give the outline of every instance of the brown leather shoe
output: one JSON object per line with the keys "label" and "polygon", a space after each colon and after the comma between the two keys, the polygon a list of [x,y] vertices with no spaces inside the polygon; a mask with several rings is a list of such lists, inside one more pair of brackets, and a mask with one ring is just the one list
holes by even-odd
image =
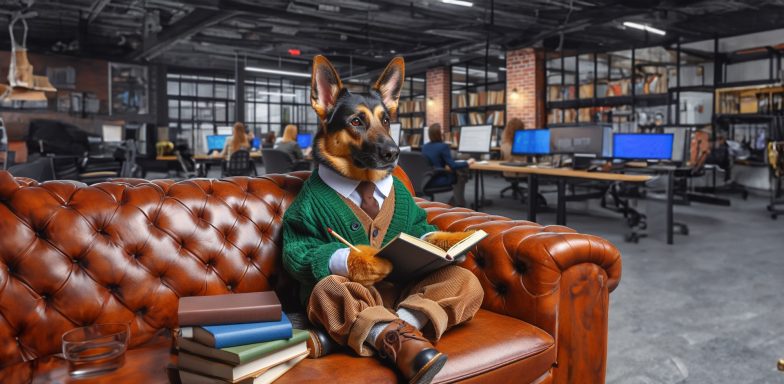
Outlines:
{"label": "brown leather shoe", "polygon": [[390,359],[395,364],[406,379],[412,384],[421,384],[430,383],[434,377],[441,369],[447,361],[447,356],[436,350],[432,344],[415,328],[402,320],[397,319],[391,322],[377,338],[375,347],[381,357]]}

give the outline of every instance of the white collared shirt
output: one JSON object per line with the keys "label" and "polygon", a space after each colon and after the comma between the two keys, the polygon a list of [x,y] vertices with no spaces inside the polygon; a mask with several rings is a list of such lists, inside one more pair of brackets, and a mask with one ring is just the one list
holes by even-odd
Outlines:
{"label": "white collared shirt", "polygon": [[[360,181],[348,178],[325,166],[319,166],[318,170],[318,174],[322,181],[339,194],[353,202],[357,207],[361,206],[361,197],[359,193],[356,189]],[[350,248],[340,248],[334,252],[329,261],[329,269],[332,274],[343,276],[348,276],[348,256],[350,252]],[[380,208],[383,204],[384,200],[389,196],[393,186],[393,177],[389,175],[384,178],[374,182],[375,185],[374,196]]]}
{"label": "white collared shirt", "polygon": [[[361,204],[361,197],[356,189],[360,181],[348,178],[325,166],[319,166],[318,171],[318,175],[327,185],[338,193],[351,201],[359,207]],[[378,203],[379,208],[382,206],[384,201],[389,195],[393,186],[393,177],[389,175],[384,178],[374,182],[375,186],[374,197]]]}

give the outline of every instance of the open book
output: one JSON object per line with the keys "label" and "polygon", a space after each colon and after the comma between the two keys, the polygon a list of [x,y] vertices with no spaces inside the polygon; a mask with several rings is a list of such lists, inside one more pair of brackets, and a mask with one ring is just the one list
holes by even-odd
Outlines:
{"label": "open book", "polygon": [[428,242],[404,233],[400,233],[378,252],[377,257],[384,257],[393,263],[393,270],[386,279],[397,282],[403,282],[420,277],[433,271],[453,263],[455,259],[465,253],[488,235],[482,230],[479,230],[454,245],[446,251]]}

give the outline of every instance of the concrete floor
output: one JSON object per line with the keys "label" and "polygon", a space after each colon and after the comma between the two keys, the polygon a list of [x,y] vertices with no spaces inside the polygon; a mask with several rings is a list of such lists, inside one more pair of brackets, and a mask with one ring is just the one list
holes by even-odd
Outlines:
{"label": "concrete floor", "polygon": [[[619,215],[602,209],[595,203],[569,203],[568,208],[568,226],[582,232],[601,236],[613,242],[622,252],[624,265],[621,283],[611,297],[607,384],[697,383],[726,384],[749,383],[784,383],[784,373],[776,371],[776,361],[784,356],[784,217],[774,222],[766,212],[767,197],[753,196],[746,201],[733,197],[731,208],[706,205],[676,206],[675,219],[689,224],[689,236],[676,235],[674,245],[667,245],[663,239],[644,238],[637,244],[623,242],[628,229]],[[513,218],[526,219],[524,205],[510,198],[499,199],[497,191],[506,185],[499,177],[486,177],[486,191],[493,204],[484,211]],[[542,224],[555,224],[554,212],[539,214],[538,221]],[[545,193],[549,206],[555,206],[555,193]],[[473,184],[467,190],[467,199],[473,199]],[[450,194],[442,194],[435,199],[445,202]]]}
{"label": "concrete floor", "polygon": [[[689,224],[689,236],[676,235],[675,245],[667,245],[662,238],[643,238],[636,244],[623,241],[628,229],[620,215],[600,208],[596,203],[569,203],[568,208],[568,225],[581,232],[599,235],[613,242],[622,252],[624,265],[621,283],[611,296],[607,384],[667,384],[671,383],[750,384],[784,383],[784,374],[776,370],[777,359],[784,358],[784,217],[774,222],[765,211],[766,197],[752,196],[746,201],[733,196],[731,208],[697,204],[676,207],[675,219]],[[507,185],[500,177],[487,176],[486,182],[487,197],[494,202],[484,211],[518,219],[526,219],[524,205],[510,198],[499,199],[497,191]],[[542,224],[555,224],[555,214],[551,211],[539,214],[538,221]],[[555,204],[555,193],[544,193],[551,207]],[[466,194],[468,202],[473,199],[473,184],[469,184]],[[436,196],[437,201],[446,201],[451,195],[447,193]],[[543,186],[543,190],[553,191],[553,187]]]}

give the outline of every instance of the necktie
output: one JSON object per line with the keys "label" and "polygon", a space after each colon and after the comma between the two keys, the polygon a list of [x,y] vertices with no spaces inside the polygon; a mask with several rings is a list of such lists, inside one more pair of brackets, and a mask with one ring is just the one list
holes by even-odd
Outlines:
{"label": "necktie", "polygon": [[380,210],[379,205],[377,201],[374,197],[375,188],[375,184],[367,181],[362,181],[357,187],[356,189],[360,196],[361,200],[360,208],[372,219],[376,217]]}

